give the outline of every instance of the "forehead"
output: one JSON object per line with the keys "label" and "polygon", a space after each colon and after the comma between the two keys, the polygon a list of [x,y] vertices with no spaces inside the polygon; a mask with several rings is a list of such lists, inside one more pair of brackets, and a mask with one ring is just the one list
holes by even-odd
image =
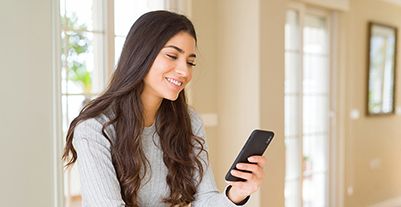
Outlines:
{"label": "forehead", "polygon": [[192,35],[186,32],[180,32],[178,33],[168,40],[165,46],[175,46],[180,48],[186,53],[195,53],[196,47],[196,42]]}

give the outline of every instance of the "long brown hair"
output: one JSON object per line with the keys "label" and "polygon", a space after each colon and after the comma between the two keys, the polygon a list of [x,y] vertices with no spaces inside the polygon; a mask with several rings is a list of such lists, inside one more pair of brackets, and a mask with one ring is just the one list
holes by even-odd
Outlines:
{"label": "long brown hair", "polygon": [[[114,74],[106,90],[98,97],[88,103],[71,123],[66,138],[66,145],[64,150],[63,159],[67,162],[66,168],[77,160],[77,154],[73,146],[74,130],[79,123],[87,119],[96,117],[102,114],[107,115],[110,120],[103,124],[102,133],[111,144],[111,155],[121,189],[122,197],[128,207],[138,207],[138,191],[146,173],[148,163],[141,144],[141,136],[144,126],[143,106],[140,97],[144,87],[143,81],[156,57],[168,40],[178,33],[183,31],[188,33],[196,40],[196,34],[192,23],[185,16],[166,11],[153,11],[143,15],[134,23],[129,32]],[[204,141],[193,134],[190,117],[184,91],[183,90],[175,101],[163,100],[157,114],[155,126],[156,131],[160,138],[160,142],[163,153],[163,160],[168,170],[166,181],[170,189],[170,194],[162,201],[171,206],[181,206],[189,204],[195,199],[194,195],[204,173],[202,159],[198,156],[204,149]],[[116,138],[112,141],[105,131],[108,126],[114,126]]]}

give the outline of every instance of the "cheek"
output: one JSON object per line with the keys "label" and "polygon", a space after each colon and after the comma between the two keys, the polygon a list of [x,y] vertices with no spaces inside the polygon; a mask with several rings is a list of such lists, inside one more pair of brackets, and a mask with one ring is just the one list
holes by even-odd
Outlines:
{"label": "cheek", "polygon": [[187,78],[187,82],[190,82],[192,79],[192,75],[193,77],[192,72],[190,72]]}
{"label": "cheek", "polygon": [[151,69],[153,69],[155,73],[161,73],[161,74],[169,71],[173,69],[173,65],[163,58],[162,57],[158,57],[154,62]]}
{"label": "cheek", "polygon": [[153,81],[151,82],[163,80],[164,79],[164,75],[166,71],[166,67],[165,64],[164,64],[159,61],[157,63],[156,60],[150,69],[146,77],[148,78],[146,79]]}

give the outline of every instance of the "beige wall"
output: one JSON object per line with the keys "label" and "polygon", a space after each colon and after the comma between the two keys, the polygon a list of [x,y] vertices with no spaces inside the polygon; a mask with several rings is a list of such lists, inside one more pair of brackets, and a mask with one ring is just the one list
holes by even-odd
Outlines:
{"label": "beige wall", "polygon": [[20,1],[12,0],[1,0],[0,5],[0,43],[1,47],[0,54],[0,92],[1,96],[0,119],[0,140],[1,144],[0,157],[1,168],[0,173],[0,206],[18,206],[49,207],[53,206],[53,182],[52,177],[53,167],[52,160],[53,156],[52,141],[52,72],[51,0],[43,0]]}
{"label": "beige wall", "polygon": [[[216,18],[217,14],[217,10],[216,6],[209,6],[214,4],[214,0],[196,0],[192,2],[191,14],[191,19],[195,25],[198,39],[198,44],[197,65],[191,83],[191,100],[196,110],[202,114],[217,114],[217,79],[216,74],[218,69],[216,64],[217,58],[217,49],[216,45],[217,41],[217,23]],[[206,128],[207,137],[209,146],[209,157],[217,157],[216,150],[217,146],[216,142],[217,136],[217,127],[215,126]],[[211,159],[212,166],[218,166],[215,159]],[[207,10],[208,15],[204,15]]]}
{"label": "beige wall", "polygon": [[[219,120],[217,144],[220,148],[224,146],[224,150],[219,151],[218,159],[219,167],[216,171],[216,177],[223,179],[227,170],[252,129],[260,127],[259,114],[259,79],[258,77],[260,69],[259,54],[259,1],[238,1],[222,0],[217,3],[218,12],[217,19],[218,24],[217,33],[217,53],[218,57],[217,62],[217,92],[218,112]],[[255,193],[253,197],[251,206],[260,206],[260,193]],[[221,185],[223,180],[219,179],[218,183]]]}
{"label": "beige wall", "polygon": [[[352,110],[356,109],[362,114],[359,119],[349,119],[349,115],[343,125],[345,129],[346,150],[345,153],[345,188],[353,187],[353,195],[345,195],[345,206],[349,207],[370,205],[393,197],[401,197],[401,132],[400,128],[401,124],[401,116],[397,115],[378,117],[366,117],[365,113],[366,109],[365,103],[366,99],[367,82],[367,31],[368,21],[374,21],[389,24],[399,28],[398,41],[401,40],[400,32],[401,26],[401,7],[376,0],[351,0],[349,11],[340,15],[340,22],[344,31],[346,31],[345,40],[342,46],[346,48],[346,74],[343,74],[342,78],[346,79],[346,105],[345,109],[347,114]],[[401,63],[400,53],[401,45],[399,41],[397,60],[398,64],[397,71],[397,85],[396,104],[401,107],[401,94],[400,85],[401,75],[400,69]]]}
{"label": "beige wall", "polygon": [[261,0],[260,11],[260,73],[259,77],[260,85],[260,107],[259,111],[261,128],[275,130],[275,139],[273,145],[271,145],[265,155],[267,159],[266,177],[261,189],[262,194],[261,199],[261,207],[274,206],[284,206],[284,189],[285,167],[284,128],[284,30],[285,20],[286,0]]}

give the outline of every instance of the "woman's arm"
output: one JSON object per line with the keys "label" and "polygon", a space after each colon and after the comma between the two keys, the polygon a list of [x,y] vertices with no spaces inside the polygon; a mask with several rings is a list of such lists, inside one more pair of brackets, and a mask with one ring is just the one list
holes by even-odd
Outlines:
{"label": "woman's arm", "polygon": [[[240,206],[244,204],[248,201],[249,197],[247,197],[238,204],[234,203],[229,197],[227,191],[231,191],[230,186],[227,186],[224,192],[219,192],[216,186],[212,169],[208,161],[206,152],[201,152],[200,156],[201,160],[204,164],[204,175],[201,182],[197,188],[197,192],[195,196],[195,200],[192,204],[192,207],[213,207],[217,206],[222,207],[236,207]],[[193,130],[194,128],[194,135],[203,138],[205,141],[205,150],[207,150],[207,145],[205,137],[206,137],[203,123],[200,117],[192,110],[190,110],[191,119],[192,125]]]}
{"label": "woman's arm", "polygon": [[213,174],[210,165],[207,169],[199,186],[198,185],[197,193],[195,196],[196,200],[192,203],[192,207],[213,207],[217,206],[222,207],[236,207],[244,205],[247,201],[248,201],[249,197],[246,198],[242,201],[237,204],[232,201],[228,196],[228,194],[227,190],[230,190],[231,186],[227,186],[224,192],[219,192],[216,186]]}
{"label": "woman's arm", "polygon": [[77,125],[74,132],[74,137],[73,144],[77,154],[77,166],[79,170],[82,194],[83,206],[94,207],[92,206],[101,207],[120,207],[125,206],[120,193],[120,187],[112,161],[109,141],[102,135],[102,124],[95,119],[89,119]]}

